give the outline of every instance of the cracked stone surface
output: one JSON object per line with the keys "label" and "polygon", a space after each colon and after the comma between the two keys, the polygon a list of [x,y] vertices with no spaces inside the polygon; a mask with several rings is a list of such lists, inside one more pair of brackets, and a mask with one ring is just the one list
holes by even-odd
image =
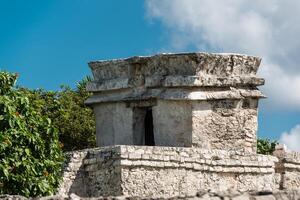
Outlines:
{"label": "cracked stone surface", "polygon": [[235,54],[182,53],[184,54],[161,54],[153,56],[90,62],[89,64],[92,70],[94,79],[86,88],[94,94],[85,103],[93,107],[96,118],[97,146],[116,145],[143,145],[144,122],[143,109],[152,109],[155,146],[194,147],[216,149],[238,150],[242,152],[256,153],[257,112],[258,100],[265,97],[256,87],[264,84],[264,79],[257,77],[256,74],[261,61],[259,57]]}

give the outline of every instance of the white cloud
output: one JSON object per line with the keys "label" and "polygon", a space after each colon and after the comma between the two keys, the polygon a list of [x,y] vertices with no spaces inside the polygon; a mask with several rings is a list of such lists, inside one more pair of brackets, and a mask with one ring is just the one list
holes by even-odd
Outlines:
{"label": "white cloud", "polygon": [[300,26],[300,1],[295,0],[206,0],[146,0],[147,15],[152,19],[161,21],[171,32],[170,39],[170,45],[172,50],[183,51],[192,46],[196,48],[200,51],[214,51],[243,53],[257,55],[263,58],[263,62],[259,74],[266,79],[266,85],[263,89],[269,97],[268,104],[274,109],[296,109],[300,110]]}
{"label": "white cloud", "polygon": [[282,133],[280,138],[279,142],[286,145],[289,150],[291,150],[300,152],[300,125],[296,125],[295,127],[290,130],[290,132],[286,132]]}

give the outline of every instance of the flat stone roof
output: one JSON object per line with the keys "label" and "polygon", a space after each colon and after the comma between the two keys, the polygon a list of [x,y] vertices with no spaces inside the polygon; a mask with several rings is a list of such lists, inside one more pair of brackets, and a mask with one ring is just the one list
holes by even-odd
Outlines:
{"label": "flat stone roof", "polygon": [[90,68],[91,68],[96,81],[106,80],[118,78],[125,78],[134,75],[142,75],[146,76],[161,75],[161,76],[170,75],[200,76],[207,75],[215,75],[219,77],[251,75],[254,76],[257,71],[261,61],[259,57],[250,56],[238,54],[225,54],[203,53],[182,53],[178,54],[160,54],[152,56],[138,56],[122,59],[117,59],[101,61],[93,61],[89,63]]}
{"label": "flat stone roof", "polygon": [[246,97],[261,98],[265,96],[255,87],[264,84],[264,79],[256,76],[259,67],[261,62],[261,58],[253,56],[238,54],[232,54],[200,53],[159,54],[151,56],[137,56],[128,58],[99,61],[93,61],[89,63],[91,69],[95,79],[87,85],[87,90],[96,94],[85,103],[90,104],[98,102],[103,102],[123,100],[134,100],[154,98],[175,99],[192,99],[199,100],[236,98],[238,99]]}

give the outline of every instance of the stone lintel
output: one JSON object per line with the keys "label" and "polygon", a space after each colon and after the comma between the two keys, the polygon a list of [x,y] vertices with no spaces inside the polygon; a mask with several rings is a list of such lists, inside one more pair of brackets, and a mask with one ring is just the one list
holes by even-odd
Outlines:
{"label": "stone lintel", "polygon": [[104,81],[100,82],[95,81],[91,82],[87,85],[87,90],[91,92],[96,92],[113,90],[117,90],[121,89],[138,87],[142,85],[144,87],[149,88],[164,87],[162,88],[183,87],[234,87],[257,86],[264,85],[264,79],[255,77],[216,77],[210,76],[212,77],[184,76],[152,76],[144,78],[137,82],[128,78],[118,78]]}
{"label": "stone lintel", "polygon": [[266,97],[262,92],[257,89],[239,89],[233,88],[218,90],[213,90],[202,88],[204,89],[182,88],[167,89],[169,90],[161,89],[135,90],[134,89],[118,90],[114,92],[94,94],[92,97],[89,98],[84,102],[88,105],[107,102],[112,102],[123,101],[127,102],[134,101],[145,101],[151,99],[178,100],[189,100],[206,101],[213,100],[234,99],[238,100],[239,99],[251,98],[255,99],[266,98]]}

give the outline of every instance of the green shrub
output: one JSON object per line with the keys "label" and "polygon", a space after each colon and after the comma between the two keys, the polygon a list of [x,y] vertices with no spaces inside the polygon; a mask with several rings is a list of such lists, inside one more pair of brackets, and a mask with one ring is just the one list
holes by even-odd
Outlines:
{"label": "green shrub", "polygon": [[77,83],[77,88],[73,89],[67,86],[62,86],[60,91],[52,92],[54,91],[47,91],[42,89],[34,90],[30,90],[26,88],[22,88],[18,89],[26,93],[32,103],[35,107],[41,114],[50,118],[54,126],[58,128],[59,134],[59,139],[63,146],[63,151],[69,151],[87,148],[91,148],[96,146],[96,140],[95,121],[92,109],[86,106],[84,102],[91,94],[86,91],[85,87],[87,82],[91,79],[87,77],[81,81]]}
{"label": "green shrub", "polygon": [[93,112],[91,108],[87,107],[83,102],[88,98],[90,94],[86,92],[85,87],[82,87],[74,90],[69,87],[64,86],[58,94],[58,99],[60,106],[59,114],[53,121],[55,125],[59,129],[60,133],[60,140],[64,145],[64,150],[68,151],[95,147],[96,145],[96,139],[95,120]]}
{"label": "green shrub", "polygon": [[272,155],[273,151],[274,152],[276,144],[278,144],[278,142],[276,141],[271,141],[268,139],[258,139],[257,142],[257,153],[262,154],[268,155]]}
{"label": "green shrub", "polygon": [[30,102],[26,92],[13,88],[17,75],[4,72],[0,72],[0,160],[0,194],[18,194],[26,196],[37,196],[53,194],[58,186],[61,175],[61,171],[63,160],[63,156],[58,138],[58,132],[52,124],[50,119],[44,116],[36,109],[39,105],[34,105]]}

